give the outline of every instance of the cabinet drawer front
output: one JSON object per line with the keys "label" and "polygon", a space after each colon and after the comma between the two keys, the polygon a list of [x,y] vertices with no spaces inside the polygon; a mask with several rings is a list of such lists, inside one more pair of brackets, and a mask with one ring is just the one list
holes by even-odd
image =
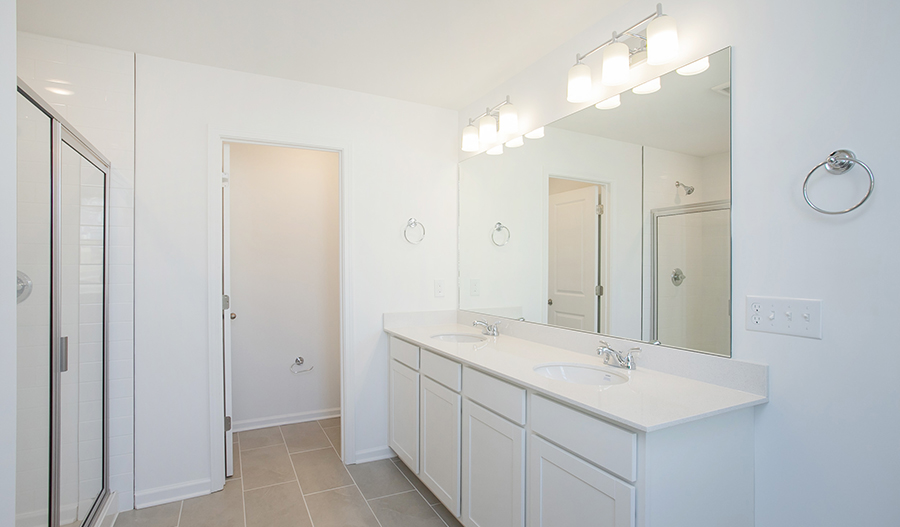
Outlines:
{"label": "cabinet drawer front", "polygon": [[524,425],[526,418],[526,391],[523,389],[470,368],[465,367],[463,371],[463,382],[466,397],[477,402],[504,417],[520,425]]}
{"label": "cabinet drawer front", "polygon": [[398,361],[415,370],[419,370],[420,364],[420,350],[417,346],[391,336],[390,341],[390,354],[391,358]]}
{"label": "cabinet drawer front", "polygon": [[636,481],[636,434],[617,427],[604,421],[587,415],[579,411],[535,395],[531,398],[532,412],[532,431],[585,458],[607,470],[629,481]]}
{"label": "cabinet drawer front", "polygon": [[636,514],[635,493],[634,487],[573,455],[537,437],[532,434],[528,472],[529,488],[529,527],[584,527],[588,526],[619,527],[634,527]]}
{"label": "cabinet drawer front", "polygon": [[420,369],[421,373],[443,385],[457,392],[461,392],[461,370],[462,368],[460,364],[424,349],[421,352],[421,365]]}

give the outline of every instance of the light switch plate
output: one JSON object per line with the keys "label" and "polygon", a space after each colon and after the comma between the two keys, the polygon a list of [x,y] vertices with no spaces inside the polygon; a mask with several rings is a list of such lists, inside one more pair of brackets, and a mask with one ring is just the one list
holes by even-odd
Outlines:
{"label": "light switch plate", "polygon": [[822,300],[750,296],[746,296],[746,330],[798,336],[817,339],[822,339]]}
{"label": "light switch plate", "polygon": [[470,279],[470,296],[480,296],[480,279]]}
{"label": "light switch plate", "polygon": [[444,280],[434,280],[434,297],[445,297],[444,290]]}

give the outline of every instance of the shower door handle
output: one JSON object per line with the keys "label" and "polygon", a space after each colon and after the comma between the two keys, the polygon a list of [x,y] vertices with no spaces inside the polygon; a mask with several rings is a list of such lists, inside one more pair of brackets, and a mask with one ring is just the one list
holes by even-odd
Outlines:
{"label": "shower door handle", "polygon": [[68,336],[60,338],[60,352],[59,358],[60,372],[68,372]]}

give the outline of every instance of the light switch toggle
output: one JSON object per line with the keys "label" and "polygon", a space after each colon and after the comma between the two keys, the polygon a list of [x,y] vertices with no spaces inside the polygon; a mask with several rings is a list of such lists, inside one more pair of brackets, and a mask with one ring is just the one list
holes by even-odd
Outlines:
{"label": "light switch toggle", "polygon": [[773,311],[769,314],[768,318],[770,321],[775,320],[775,312]]}
{"label": "light switch toggle", "polygon": [[785,314],[786,318],[788,321],[792,321],[792,313],[791,311],[787,311]]}

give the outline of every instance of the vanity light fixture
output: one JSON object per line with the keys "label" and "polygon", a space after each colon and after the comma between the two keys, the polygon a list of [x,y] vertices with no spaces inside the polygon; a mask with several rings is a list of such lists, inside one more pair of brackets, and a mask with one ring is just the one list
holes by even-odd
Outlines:
{"label": "vanity light fixture", "polygon": [[638,87],[633,88],[633,93],[641,95],[645,94],[649,94],[653,93],[657,91],[661,88],[661,82],[659,76],[647,82],[637,86]]}
{"label": "vanity light fixture", "polygon": [[503,152],[503,144],[499,144],[487,150],[486,153],[489,155],[501,155]]}
{"label": "vanity light fixture", "polygon": [[528,139],[538,139],[543,138],[545,134],[544,127],[540,127],[530,132],[525,134],[524,137]]}
{"label": "vanity light fixture", "polygon": [[705,71],[709,68],[709,56],[703,58],[677,69],[676,71],[679,75],[688,76],[696,75]]}
{"label": "vanity light fixture", "polygon": [[[507,96],[505,100],[490,108],[486,108],[485,112],[469,120],[469,124],[462,131],[462,150],[466,152],[476,152],[481,148],[490,146],[498,141],[500,135],[511,136],[518,134],[518,117],[517,112]],[[498,131],[498,120],[499,122],[499,134]]]}
{"label": "vanity light fixture", "polygon": [[[571,102],[584,102],[590,99],[592,91],[590,67],[581,62],[586,58],[599,51],[603,50],[601,81],[605,86],[618,86],[628,81],[632,60],[642,57],[646,53],[647,63],[653,65],[664,64],[674,59],[678,52],[678,39],[676,23],[672,18],[663,14],[662,4],[657,4],[657,11],[621,32],[613,32],[612,38],[584,54],[576,54],[576,64],[568,71],[568,81],[567,100]],[[623,37],[632,37],[640,40],[640,45],[634,49],[629,49],[628,45],[618,41]],[[646,37],[638,33],[638,29],[646,25]],[[642,60],[634,60],[635,66],[641,64]]]}
{"label": "vanity light fixture", "polygon": [[620,95],[617,94],[596,104],[595,106],[597,109],[604,110],[613,109],[619,107],[621,103]]}
{"label": "vanity light fixture", "polygon": [[524,145],[524,140],[523,136],[519,136],[510,140],[505,143],[505,146],[511,148],[516,148]]}
{"label": "vanity light fixture", "polygon": [[479,135],[478,128],[475,127],[470,120],[468,125],[463,129],[462,140],[462,151],[467,152],[476,152],[479,148]]}

